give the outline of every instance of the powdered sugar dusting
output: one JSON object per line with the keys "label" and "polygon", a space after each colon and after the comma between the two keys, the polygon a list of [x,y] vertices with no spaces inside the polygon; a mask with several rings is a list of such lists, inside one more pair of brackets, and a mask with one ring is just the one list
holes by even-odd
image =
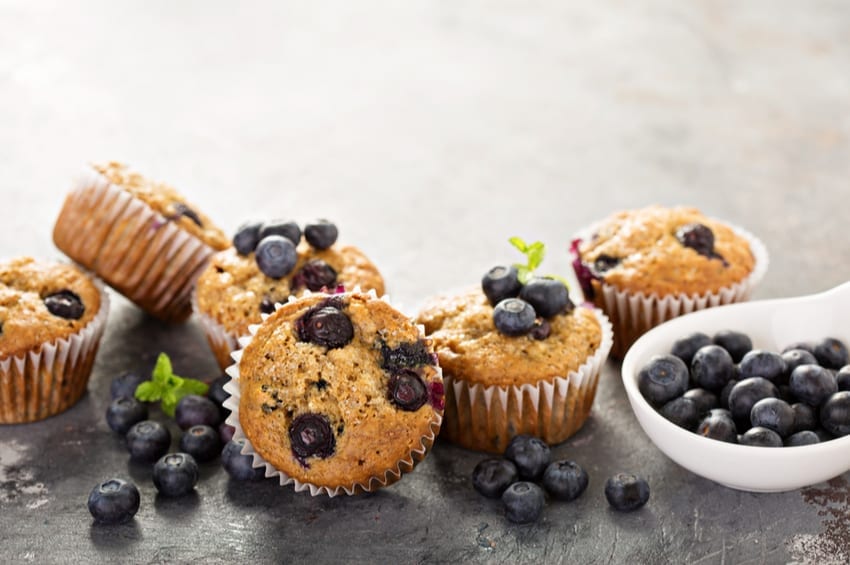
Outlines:
{"label": "powdered sugar dusting", "polygon": [[846,510],[850,502],[850,482],[841,477],[827,481],[826,486],[817,486],[803,489],[801,493],[805,502],[816,507],[818,515],[822,517],[824,529],[821,533],[813,535],[805,534],[794,536],[785,546],[795,563],[806,564],[837,564],[850,562],[850,516]]}

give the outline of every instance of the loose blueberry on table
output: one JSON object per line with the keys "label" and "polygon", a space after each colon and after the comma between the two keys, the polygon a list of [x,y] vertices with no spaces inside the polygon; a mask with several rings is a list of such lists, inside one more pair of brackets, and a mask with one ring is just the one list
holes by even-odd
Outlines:
{"label": "loose blueberry on table", "polygon": [[136,389],[139,385],[147,379],[136,373],[125,373],[114,378],[110,385],[110,395],[113,400],[119,397],[134,397]]}
{"label": "loose blueberry on table", "polygon": [[111,478],[97,485],[91,492],[88,499],[88,508],[96,523],[103,524],[114,524],[126,522],[134,517],[140,506],[140,494],[137,487],[133,484],[118,478]]}
{"label": "loose blueberry on table", "polygon": [[111,403],[107,409],[106,416],[107,423],[112,430],[120,434],[126,434],[133,425],[148,418],[148,409],[145,404],[132,397],[122,397],[115,398]]}
{"label": "loose blueberry on table", "polygon": [[494,498],[500,498],[506,489],[512,484],[519,480],[518,470],[513,462],[503,458],[491,458],[483,460],[477,464],[473,471],[472,478],[472,482],[474,489],[485,497]]}
{"label": "loose blueberry on table", "polygon": [[650,494],[650,489],[646,480],[641,477],[632,474],[624,473],[620,473],[608,479],[605,486],[605,496],[609,503],[615,510],[622,511],[633,511],[645,505],[649,498]]}
{"label": "loose blueberry on table", "polygon": [[542,439],[526,434],[515,436],[509,443],[505,452],[505,458],[511,461],[516,465],[520,479],[527,480],[536,480],[540,478],[551,461],[551,449]]}
{"label": "loose blueberry on table", "polygon": [[217,427],[220,423],[222,419],[221,411],[218,405],[208,398],[198,395],[190,394],[181,398],[176,407],[175,412],[175,421],[182,430],[186,430],[193,426],[200,425],[206,425],[212,427]]}
{"label": "loose blueberry on table", "polygon": [[537,521],[542,513],[545,502],[545,496],[543,490],[537,485],[530,482],[521,481],[511,484],[504,492],[501,498],[505,508],[505,515],[509,521],[520,524],[525,524]]}
{"label": "loose blueberry on table", "polygon": [[241,453],[245,443],[244,439],[230,440],[225,446],[221,454],[221,459],[222,465],[231,478],[237,481],[256,481],[263,478],[265,471],[263,467],[252,467],[253,457],[250,455],[246,455]]}
{"label": "loose blueberry on table", "polygon": [[542,479],[542,484],[546,491],[555,499],[565,501],[571,501],[576,499],[586,490],[589,480],[587,472],[577,463],[573,461],[561,460],[550,463],[544,472]]}
{"label": "loose blueberry on table", "polygon": [[171,442],[170,432],[161,423],[151,420],[144,420],[132,426],[126,434],[126,444],[132,459],[142,462],[154,463],[167,452]]}
{"label": "loose blueberry on table", "polygon": [[191,455],[184,453],[171,453],[160,458],[154,466],[153,471],[153,483],[161,495],[172,497],[183,496],[190,493],[194,489],[199,477],[199,471],[196,461]]}
{"label": "loose blueberry on table", "polygon": [[195,425],[186,430],[181,437],[180,442],[180,450],[192,456],[198,462],[206,462],[218,457],[221,451],[221,441],[219,433],[216,429],[207,425]]}

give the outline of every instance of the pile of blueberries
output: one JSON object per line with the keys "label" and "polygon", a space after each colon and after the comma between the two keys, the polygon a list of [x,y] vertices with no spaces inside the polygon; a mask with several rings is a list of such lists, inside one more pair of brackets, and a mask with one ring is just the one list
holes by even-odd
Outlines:
{"label": "pile of blueberries", "polygon": [[[207,397],[196,395],[185,395],[176,406],[175,421],[183,432],[179,444],[180,452],[168,453],[172,439],[169,429],[160,422],[148,419],[148,406],[134,397],[134,392],[143,379],[132,372],[115,378],[110,389],[112,400],[106,412],[107,423],[112,430],[124,436],[132,460],[153,465],[153,484],[162,496],[177,497],[192,493],[199,479],[199,464],[221,457],[221,464],[235,481],[260,480],[264,475],[264,468],[252,468],[252,456],[240,454],[245,440],[232,440],[234,429],[223,422],[228,411],[221,405],[229,395],[222,389],[230,377],[222,376],[211,383]],[[110,478],[96,486],[88,498],[88,508],[96,522],[106,524],[123,522],[132,518],[140,507],[140,495],[137,486],[120,478]]]}
{"label": "pile of blueberries", "polygon": [[489,270],[482,279],[482,289],[494,309],[493,318],[496,328],[503,334],[509,336],[531,335],[535,339],[542,340],[547,338],[552,330],[547,320],[558,314],[570,312],[574,307],[569,297],[566,285],[560,280],[547,277],[533,277],[524,284],[520,281],[516,267],[499,265]]}
{"label": "pile of blueberries", "polygon": [[670,354],[654,356],[638,375],[638,387],[644,397],[666,418],[678,426],[706,437],[722,441],[760,447],[789,447],[813,444],[850,434],[850,359],[846,345],[839,339],[828,337],[814,343],[802,342],[789,345],[779,353],[754,348],[750,337],[740,332],[724,330],[711,337],[699,331],[676,341]]}
{"label": "pile of blueberries", "polygon": [[[548,445],[540,439],[529,435],[518,435],[511,440],[502,458],[488,458],[477,464],[473,471],[472,482],[476,491],[487,498],[501,498],[507,519],[512,522],[520,524],[535,522],[540,518],[545,504],[546,493],[555,500],[570,501],[577,499],[587,488],[589,479],[585,470],[576,462],[567,460],[551,461],[551,451]],[[645,479],[631,474],[620,473],[606,480],[605,497],[615,510],[630,511],[639,508],[647,502],[650,494],[649,486]]]}

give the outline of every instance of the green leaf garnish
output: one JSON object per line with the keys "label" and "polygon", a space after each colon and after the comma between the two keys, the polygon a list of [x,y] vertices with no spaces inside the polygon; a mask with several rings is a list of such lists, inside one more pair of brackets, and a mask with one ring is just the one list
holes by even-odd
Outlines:
{"label": "green leaf garnish", "polygon": [[[509,237],[509,242],[518,250],[526,256],[526,264],[516,263],[513,266],[517,269],[519,282],[526,284],[532,277],[535,271],[542,263],[545,256],[545,244],[539,241],[528,243],[519,236]],[[560,281],[568,288],[569,288],[566,278],[556,275],[546,275],[546,277]]]}
{"label": "green leaf garnish", "polygon": [[207,384],[195,379],[179,377],[173,373],[172,364],[167,354],[160,353],[153,371],[151,380],[140,383],[136,389],[135,396],[139,401],[150,402],[160,401],[162,410],[169,416],[173,417],[177,405],[182,397],[190,394],[205,395],[209,388]]}

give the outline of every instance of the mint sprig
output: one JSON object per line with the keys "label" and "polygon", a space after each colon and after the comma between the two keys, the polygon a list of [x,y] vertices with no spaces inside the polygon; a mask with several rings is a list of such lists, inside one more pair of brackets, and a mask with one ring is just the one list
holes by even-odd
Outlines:
{"label": "mint sprig", "polygon": [[[539,240],[532,243],[528,243],[519,236],[509,237],[509,242],[517,249],[526,256],[526,264],[516,263],[513,266],[517,269],[519,281],[524,285],[532,278],[534,272],[541,264],[545,256],[545,244]],[[565,278],[557,275],[546,275],[545,277],[557,280],[561,282],[568,288],[570,288]]]}
{"label": "mint sprig", "polygon": [[207,384],[196,379],[180,377],[173,373],[171,361],[167,354],[160,352],[150,380],[139,384],[135,392],[135,396],[138,400],[146,402],[160,402],[163,412],[173,418],[177,404],[181,398],[189,394],[205,395],[209,388]]}

